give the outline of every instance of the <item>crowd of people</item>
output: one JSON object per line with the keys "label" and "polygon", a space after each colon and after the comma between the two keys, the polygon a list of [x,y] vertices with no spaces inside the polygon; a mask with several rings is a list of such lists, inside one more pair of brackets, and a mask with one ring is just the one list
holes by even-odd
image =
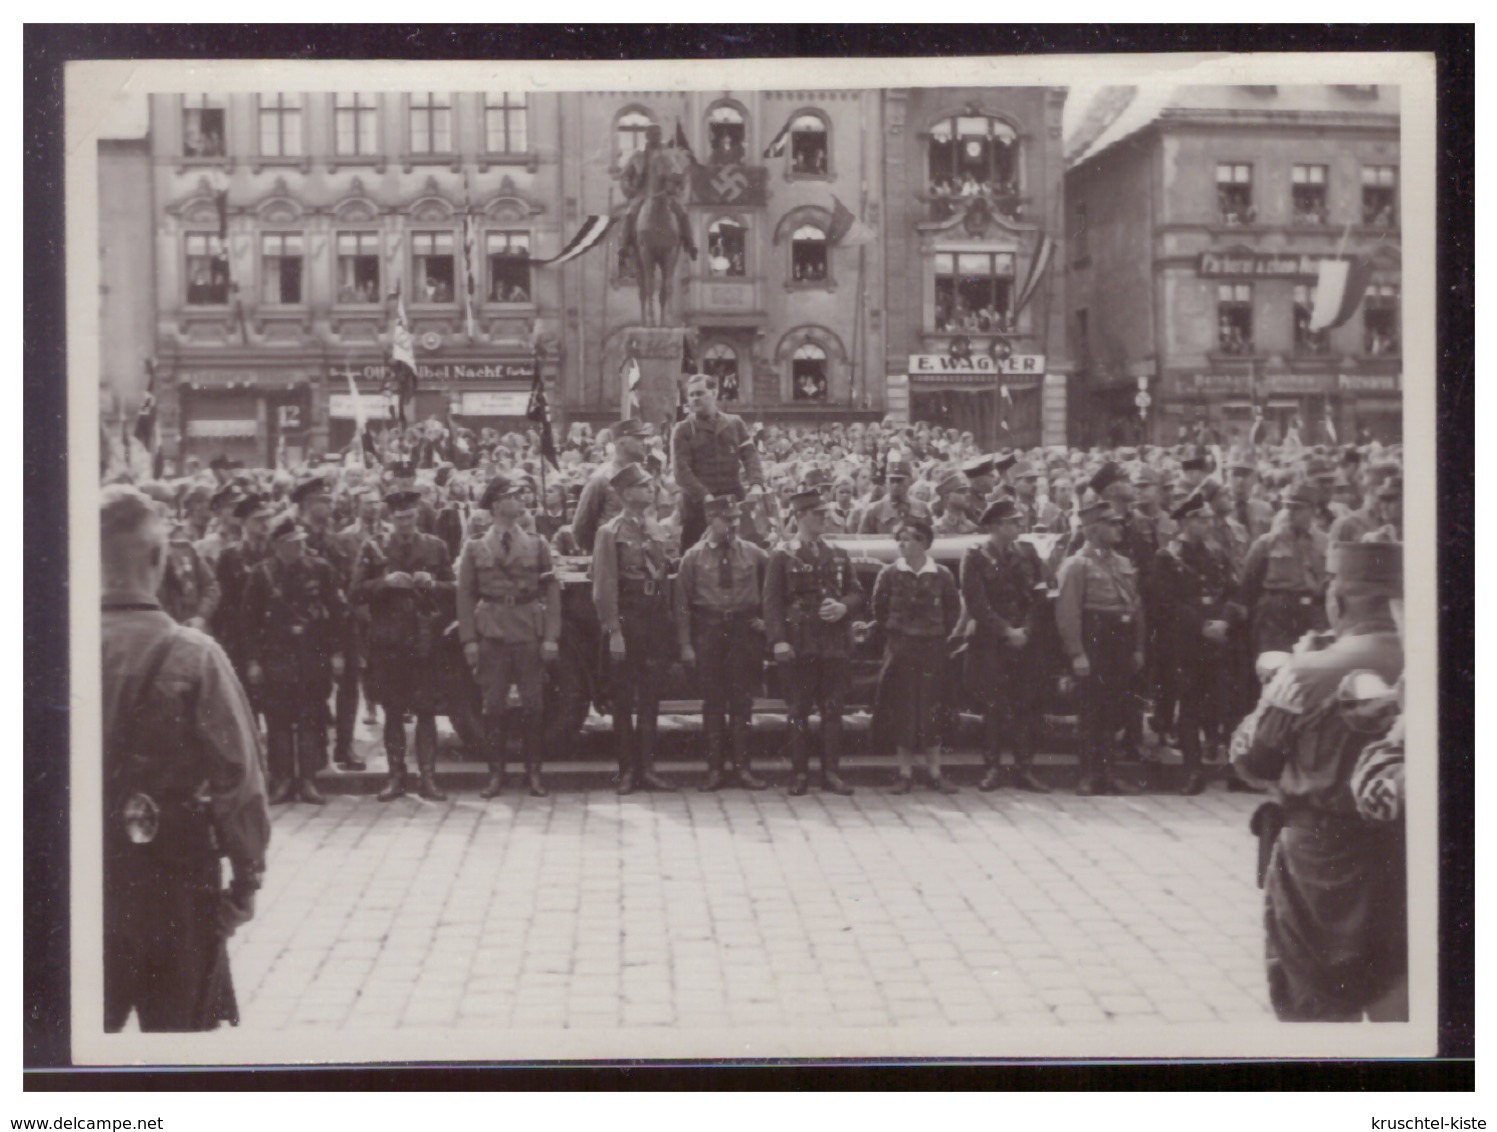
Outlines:
{"label": "crowd of people", "polygon": [[[1300,897],[1291,847],[1358,821],[1351,766],[1374,736],[1336,728],[1329,756],[1307,731],[1306,698],[1336,699],[1333,677],[1367,660],[1364,637],[1377,635],[1373,669],[1396,682],[1402,658],[1387,610],[1401,592],[1402,469],[1399,446],[1195,445],[985,451],[970,433],[921,424],[752,425],[718,408],[716,379],[701,373],[686,382],[684,414],[665,437],[637,419],[598,430],[574,423],[559,440],[555,465],[543,467],[539,433],[451,427],[437,420],[356,440],[347,450],[298,468],[245,468],[221,457],[165,480],[112,472],[105,505],[154,515],[162,529],[155,596],[129,591],[122,610],[155,609],[216,638],[265,728],[268,801],[318,803],[330,728],[338,767],[362,769],[351,743],[360,700],[383,710],[388,779],[380,798],[446,798],[435,778],[436,724],[443,697],[442,635],[456,631],[462,662],[481,692],[487,799],[505,790],[506,740],[518,735],[528,793],[545,795],[543,674],[561,648],[559,558],[587,572],[606,654],[620,794],[676,788],[654,766],[664,676],[675,662],[694,667],[702,690],[706,789],[765,787],[749,760],[753,702],[766,659],[779,670],[788,716],[792,796],[808,792],[814,752],[825,792],[851,794],[839,764],[852,655],[872,635],[883,647],[872,731],[896,756],[891,791],[959,789],[941,767],[954,687],[983,710],[985,771],[979,789],[1053,790],[1037,770],[1041,636],[1054,635],[1079,719],[1080,795],[1137,793],[1119,764],[1139,757],[1144,727],[1183,756],[1173,788],[1186,795],[1205,790],[1236,731],[1236,784],[1277,785],[1288,819],[1269,880],[1270,907],[1296,907],[1297,922],[1271,935],[1271,976],[1284,1016],[1329,1017],[1334,1007],[1305,1003],[1328,976],[1302,962],[1321,909]],[[836,534],[889,535],[898,551],[866,587]],[[1256,664],[1273,654],[1293,655],[1260,699]],[[936,559],[937,539],[967,534],[956,570]],[[417,777],[406,772],[407,724],[413,721]],[[1386,798],[1388,777],[1361,792]]]}

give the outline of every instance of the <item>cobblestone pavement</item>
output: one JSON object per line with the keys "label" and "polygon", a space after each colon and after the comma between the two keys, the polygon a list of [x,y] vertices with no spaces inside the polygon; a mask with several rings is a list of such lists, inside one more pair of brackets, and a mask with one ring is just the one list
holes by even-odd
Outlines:
{"label": "cobblestone pavement", "polygon": [[853,797],[789,797],[783,791],[616,795],[598,788],[531,800],[510,792],[488,804],[469,793],[442,804],[341,795],[324,808],[277,808],[271,857],[256,919],[234,937],[233,960],[246,1031],[315,1030],[374,1031],[420,1027],[518,1028],[991,1025],[1029,1027],[1095,1023],[1260,1022],[1269,1019],[1261,962],[1260,905],[1247,819],[1257,799],[1213,789],[1205,795],[1084,798],[1001,792],[892,796],[862,783]]}

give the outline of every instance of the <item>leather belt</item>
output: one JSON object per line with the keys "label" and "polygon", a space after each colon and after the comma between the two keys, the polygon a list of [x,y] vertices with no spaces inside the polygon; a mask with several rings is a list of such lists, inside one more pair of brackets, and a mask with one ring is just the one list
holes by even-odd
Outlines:
{"label": "leather belt", "polygon": [[753,608],[738,610],[721,610],[698,605],[692,605],[692,618],[707,621],[727,621],[737,619],[752,619],[758,615],[758,610]]}
{"label": "leather belt", "polygon": [[660,596],[664,591],[663,584],[653,579],[640,580],[636,579],[620,579],[619,584],[620,595],[652,597]]}
{"label": "leather belt", "polygon": [[529,594],[509,594],[492,597],[481,598],[479,605],[485,604],[510,607],[533,604],[540,600],[540,596],[537,592]]}

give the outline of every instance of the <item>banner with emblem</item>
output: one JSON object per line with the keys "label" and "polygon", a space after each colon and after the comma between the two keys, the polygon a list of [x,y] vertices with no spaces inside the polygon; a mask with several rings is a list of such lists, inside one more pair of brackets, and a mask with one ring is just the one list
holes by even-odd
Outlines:
{"label": "banner with emblem", "polygon": [[768,167],[737,164],[727,165],[707,165],[697,164],[690,168],[691,200],[692,204],[743,207],[761,207],[767,203]]}

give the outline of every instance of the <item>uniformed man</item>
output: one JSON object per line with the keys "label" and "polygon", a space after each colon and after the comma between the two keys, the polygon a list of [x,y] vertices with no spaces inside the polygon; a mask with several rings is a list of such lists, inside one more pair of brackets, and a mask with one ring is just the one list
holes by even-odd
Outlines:
{"label": "uniformed man", "polygon": [[997,479],[994,458],[990,455],[981,455],[968,460],[961,465],[961,470],[969,482],[972,498],[985,508],[987,499],[997,485]]}
{"label": "uniformed man", "polygon": [[1004,499],[989,506],[980,517],[979,527],[988,535],[988,541],[965,552],[960,569],[961,591],[974,628],[963,658],[963,678],[968,691],[984,709],[986,773],[978,789],[991,792],[1002,784],[1001,748],[1006,737],[1013,757],[1015,784],[1039,793],[1052,792],[1033,772],[1034,742],[1039,723],[1040,691],[1043,678],[1034,641],[1037,617],[1046,612],[1044,568],[1033,546],[1017,541],[1024,518],[1017,501]]}
{"label": "uniformed man", "polygon": [[1146,631],[1137,572],[1132,562],[1117,551],[1126,519],[1104,499],[1081,509],[1086,545],[1061,566],[1056,611],[1057,627],[1076,682],[1081,731],[1083,773],[1077,794],[1136,793],[1138,788],[1114,776],[1112,765],[1117,732],[1126,728],[1137,678],[1143,667]]}
{"label": "uniformed man", "polygon": [[1216,479],[1209,478],[1201,483],[1200,494],[1207,504],[1210,513],[1207,519],[1207,542],[1226,555],[1232,564],[1234,572],[1240,579],[1249,546],[1249,540],[1246,530],[1233,515],[1233,500],[1227,489]]}
{"label": "uniformed man", "polygon": [[1009,471],[1008,476],[1017,510],[1018,534],[1029,534],[1044,521],[1038,501],[1038,469],[1030,461],[1018,461]]}
{"label": "uniformed man", "polygon": [[742,500],[749,485],[764,485],[759,456],[750,432],[741,417],[719,411],[717,407],[718,379],[713,375],[698,373],[688,379],[686,387],[688,417],[675,425],[671,440],[672,470],[681,492],[681,546],[683,553],[701,537],[706,525],[703,503],[709,495],[729,495]]}
{"label": "uniformed man", "polygon": [[1327,546],[1325,535],[1315,528],[1316,495],[1304,485],[1298,485],[1286,495],[1283,518],[1277,520],[1274,529],[1256,540],[1249,551],[1244,569],[1243,596],[1250,612],[1255,656],[1268,651],[1289,651],[1306,632],[1326,629],[1324,597],[1326,580]]}
{"label": "uniformed man", "polygon": [[[747,789],[764,789],[767,784],[751,772],[750,729],[754,693],[761,680],[764,645],[761,599],[767,552],[739,535],[740,507],[732,497],[710,497],[704,502],[709,525],[706,536],[683,554],[676,581],[676,629],[683,663],[696,666],[701,684],[703,704],[703,729],[707,752],[708,776],[701,789],[715,792],[734,779]],[[731,737],[732,757],[730,773],[724,774],[724,734]]]}
{"label": "uniformed man", "polygon": [[931,524],[932,520],[929,508],[923,503],[910,499],[909,492],[913,471],[909,462],[901,457],[888,460],[886,471],[886,486],[884,498],[872,504],[863,512],[859,525],[859,534],[891,534],[908,517],[920,518]]}
{"label": "uniformed man", "polygon": [[220,602],[220,591],[214,574],[201,558],[183,526],[178,526],[169,538],[166,564],[158,596],[162,609],[184,626],[205,632]]}
{"label": "uniformed man", "polygon": [[1193,495],[1210,473],[1211,469],[1208,457],[1199,453],[1185,457],[1181,462],[1181,479],[1184,485],[1184,492],[1186,496]]}
{"label": "uniformed man", "polygon": [[[244,601],[251,573],[271,555],[269,533],[273,511],[265,497],[254,493],[242,499],[235,505],[235,515],[243,535],[239,541],[225,548],[219,558],[216,574],[220,592],[220,602],[213,621],[213,633],[225,650],[242,682],[247,684],[248,643]],[[258,689],[249,687],[251,702],[258,708]]]}
{"label": "uniformed man", "polygon": [[447,800],[434,779],[437,739],[435,710],[442,693],[438,652],[441,635],[449,622],[456,582],[445,542],[436,536],[422,534],[417,529],[420,495],[412,491],[389,492],[381,503],[390,515],[391,532],[363,542],[354,570],[351,600],[368,612],[367,640],[369,668],[366,678],[367,694],[384,708],[384,743],[388,764],[388,781],[377,800],[389,801],[406,794],[406,714],[414,715],[419,796],[432,801]]}
{"label": "uniformed man", "polygon": [[243,499],[245,494],[236,483],[230,482],[217,490],[212,496],[211,505],[214,517],[208,533],[193,545],[208,569],[216,573],[218,560],[224,549],[238,541],[241,536],[240,525],[234,514],[235,507]]}
{"label": "uniformed man", "polygon": [[942,506],[942,513],[932,526],[937,536],[975,533],[978,527],[971,517],[971,500],[967,479],[961,472],[954,472],[944,477],[937,485],[937,494]]}
{"label": "uniformed man", "polygon": [[1350,782],[1365,747],[1383,733],[1364,731],[1356,714],[1337,707],[1344,681],[1357,670],[1370,670],[1392,686],[1402,673],[1403,657],[1389,603],[1402,592],[1402,545],[1386,543],[1337,543],[1327,604],[1336,639],[1325,648],[1301,650],[1268,682],[1258,706],[1232,736],[1232,766],[1250,782],[1275,787],[1283,812],[1283,825],[1272,848],[1264,881],[1267,977],[1270,1001],[1281,1021],[1335,1022],[1407,1020],[1406,851],[1401,823],[1369,820],[1358,813]]}
{"label": "uniformed man", "polygon": [[522,752],[529,795],[546,797],[541,771],[544,750],[543,667],[559,659],[560,588],[547,542],[521,526],[520,481],[502,472],[491,479],[478,504],[493,517],[492,524],[482,538],[469,539],[461,552],[457,574],[457,604],[459,631],[466,660],[476,675],[483,695],[483,712],[490,776],[481,797],[488,800],[502,793],[505,767],[503,721],[508,695],[513,688],[519,697]]}
{"label": "uniformed man", "polygon": [[1273,509],[1266,501],[1253,496],[1253,487],[1257,471],[1256,466],[1251,460],[1241,459],[1231,464],[1230,470],[1231,476],[1232,515],[1247,533],[1250,543],[1268,532],[1272,524],[1274,515]]}
{"label": "uniformed man", "polygon": [[672,630],[667,535],[647,512],[654,497],[654,481],[642,465],[635,463],[618,470],[612,482],[625,510],[601,526],[595,539],[592,569],[594,604],[606,642],[610,679],[610,699],[620,768],[615,790],[621,795],[631,794],[640,786],[653,790],[673,790],[677,788],[654,771],[659,707],[665,675],[677,652]]}
{"label": "uniformed man", "polygon": [[319,806],[326,803],[313,781],[326,758],[326,704],[334,677],[344,669],[347,611],[342,589],[326,559],[306,553],[306,533],[290,515],[279,519],[270,531],[272,554],[251,573],[244,597],[248,683],[260,689],[260,704],[266,716],[270,799],[273,805],[297,799]]}
{"label": "uniformed man", "polygon": [[[291,501],[296,505],[298,522],[304,533],[307,552],[324,560],[330,567],[341,598],[346,606],[352,575],[353,559],[332,525],[332,499],[325,478],[316,475],[303,478],[291,491]],[[357,633],[354,619],[348,617],[342,626],[347,638],[340,642],[338,652],[346,661],[335,678],[333,761],[339,768],[350,771],[362,771],[366,766],[352,751],[353,734],[357,716],[359,696]]]}
{"label": "uniformed man", "polygon": [[1245,620],[1247,614],[1239,599],[1237,578],[1229,556],[1208,540],[1213,513],[1199,491],[1182,503],[1171,516],[1181,526],[1177,538],[1159,553],[1155,569],[1155,610],[1159,624],[1155,639],[1165,660],[1173,666],[1173,681],[1179,697],[1178,737],[1186,775],[1179,792],[1190,796],[1204,791],[1203,751],[1221,752],[1231,723],[1233,666],[1231,629]]}
{"label": "uniformed man", "polygon": [[850,687],[853,615],[864,607],[865,595],[846,549],[829,545],[824,539],[825,503],[814,488],[796,493],[790,501],[795,527],[794,537],[774,548],[769,557],[764,590],[764,620],[789,714],[793,781],[790,792],[794,797],[806,794],[809,786],[810,711],[817,710],[821,721],[823,789],[846,796],[854,790],[840,777],[844,703]]}
{"label": "uniformed man", "polygon": [[[1162,485],[1159,476],[1148,465],[1140,465],[1131,476],[1135,499],[1123,546],[1138,572],[1146,620],[1151,628],[1145,654],[1145,681],[1154,709],[1150,723],[1155,734],[1162,737],[1173,735],[1177,698],[1173,662],[1157,637],[1162,621],[1158,614],[1153,584],[1153,576],[1160,552],[1176,534],[1176,525],[1160,504]],[[1192,485],[1191,492],[1198,480],[1188,480]]]}
{"label": "uniformed man", "polygon": [[[270,835],[259,737],[247,699],[222,649],[203,633],[174,624],[154,599],[167,560],[166,529],[150,500],[132,487],[105,486],[101,497],[103,776],[104,787],[103,886],[104,1025],[107,1032],[120,1032],[133,1010],[142,1032],[206,1031],[239,1020],[225,941],[253,913]],[[224,890],[220,857],[230,862],[231,881]]]}

